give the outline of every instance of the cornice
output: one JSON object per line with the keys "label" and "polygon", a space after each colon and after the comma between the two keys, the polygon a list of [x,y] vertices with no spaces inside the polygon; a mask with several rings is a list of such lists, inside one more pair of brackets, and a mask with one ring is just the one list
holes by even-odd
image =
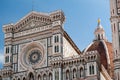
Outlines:
{"label": "cornice", "polygon": [[12,32],[11,33],[17,32],[21,29],[29,22],[32,20],[37,21],[39,21],[46,24],[49,24],[57,20],[59,20],[63,23],[65,21],[65,17],[63,12],[59,10],[60,11],[56,11],[49,13],[45,13],[37,12],[33,11],[28,14],[21,19],[17,22],[15,24],[11,23],[13,24],[4,25],[3,28],[4,33]]}

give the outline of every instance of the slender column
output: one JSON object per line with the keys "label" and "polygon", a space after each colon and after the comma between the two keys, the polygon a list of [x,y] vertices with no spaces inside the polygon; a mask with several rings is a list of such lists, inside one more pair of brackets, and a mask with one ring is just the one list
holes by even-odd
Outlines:
{"label": "slender column", "polygon": [[55,70],[53,68],[53,80],[55,80]]}
{"label": "slender column", "polygon": [[72,80],[73,74],[72,69],[70,69],[70,80]]}
{"label": "slender column", "polygon": [[59,68],[59,80],[61,80],[61,68]]}
{"label": "slender column", "polygon": [[63,80],[65,80],[65,70],[63,70]]}
{"label": "slender column", "polygon": [[97,73],[97,67],[96,69],[97,65],[96,67],[96,62],[94,62],[94,66],[95,76]]}

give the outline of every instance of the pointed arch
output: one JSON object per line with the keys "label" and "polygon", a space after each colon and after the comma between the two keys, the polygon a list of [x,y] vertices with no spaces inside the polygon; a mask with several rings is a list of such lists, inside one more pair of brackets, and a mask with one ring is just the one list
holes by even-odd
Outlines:
{"label": "pointed arch", "polygon": [[82,66],[80,69],[80,78],[83,78],[84,76],[84,70]]}
{"label": "pointed arch", "polygon": [[66,80],[69,80],[70,78],[70,71],[68,70],[66,70]]}
{"label": "pointed arch", "polygon": [[77,73],[76,75],[76,69],[74,67],[73,72],[73,79],[76,78]]}
{"label": "pointed arch", "polygon": [[38,80],[41,80],[41,75],[38,75]]}
{"label": "pointed arch", "polygon": [[43,80],[47,80],[47,75],[45,73],[43,76]]}
{"label": "pointed arch", "polygon": [[100,34],[98,34],[98,40],[100,40]]}
{"label": "pointed arch", "polygon": [[28,76],[28,80],[34,80],[34,75],[31,71]]}
{"label": "pointed arch", "polygon": [[52,73],[49,73],[49,80],[52,80],[53,76],[52,77]]}

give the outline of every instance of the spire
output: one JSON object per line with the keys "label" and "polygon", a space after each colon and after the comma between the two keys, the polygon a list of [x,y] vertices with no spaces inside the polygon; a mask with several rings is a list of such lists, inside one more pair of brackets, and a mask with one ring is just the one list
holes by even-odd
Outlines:
{"label": "spire", "polygon": [[95,40],[106,40],[105,33],[105,32],[101,24],[101,21],[99,17],[97,21],[98,23],[97,28],[96,28],[94,33],[95,35]]}

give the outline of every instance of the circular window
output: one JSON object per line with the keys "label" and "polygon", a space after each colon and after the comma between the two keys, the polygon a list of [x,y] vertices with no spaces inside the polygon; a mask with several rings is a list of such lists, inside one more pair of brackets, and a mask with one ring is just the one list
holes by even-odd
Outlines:
{"label": "circular window", "polygon": [[44,47],[43,49],[42,45],[34,43],[30,43],[32,44],[28,44],[27,46],[23,47],[23,48],[20,55],[20,64],[21,62],[22,66],[24,69],[28,69],[30,67],[37,68],[39,67],[43,64],[44,60],[44,56],[45,58],[44,53]]}
{"label": "circular window", "polygon": [[42,58],[42,55],[40,51],[38,50],[32,50],[28,56],[28,60],[30,64],[34,64],[39,62]]}

